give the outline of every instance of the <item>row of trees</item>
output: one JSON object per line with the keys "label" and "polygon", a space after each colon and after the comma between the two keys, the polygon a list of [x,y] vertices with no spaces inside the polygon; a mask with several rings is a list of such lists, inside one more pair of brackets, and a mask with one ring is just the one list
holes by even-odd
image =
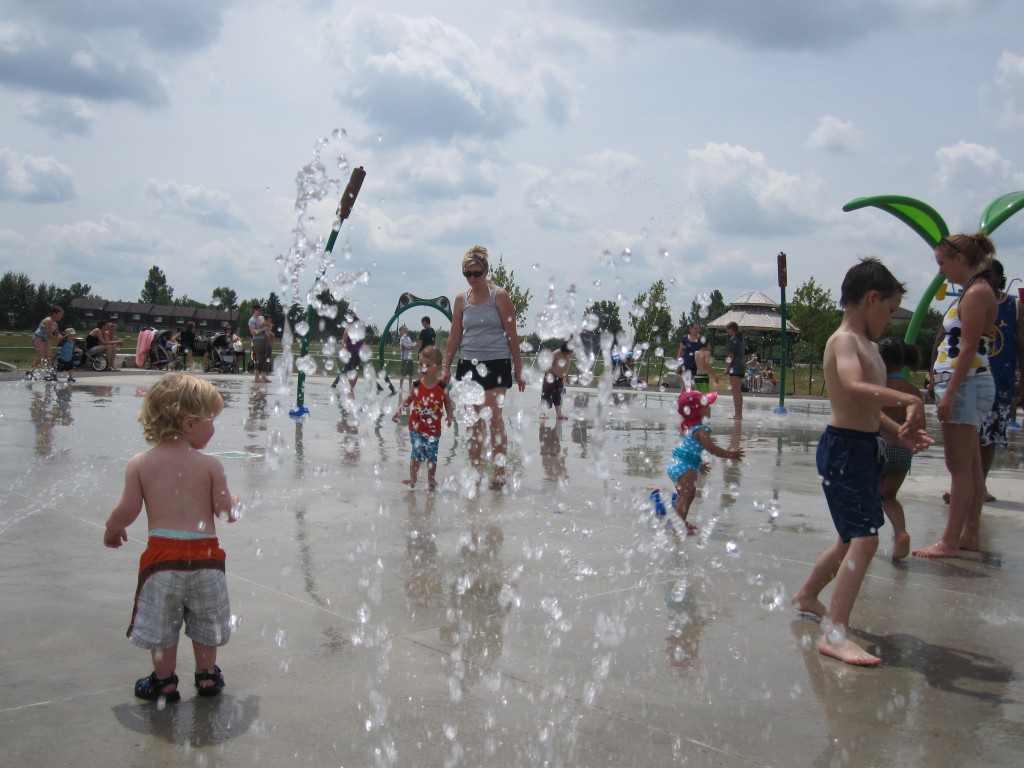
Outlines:
{"label": "row of trees", "polygon": [[[673,323],[665,282],[660,279],[637,296],[629,307],[622,301],[601,300],[586,308],[585,313],[597,317],[597,330],[620,334],[625,329],[621,312],[624,308],[635,344],[648,344],[649,349],[663,349],[666,356],[673,356],[682,338],[694,322],[706,331],[708,322],[724,314],[729,309],[720,290],[711,291],[703,307],[695,298]],[[66,288],[46,283],[34,284],[26,275],[9,272],[0,277],[0,304],[6,313],[7,326],[12,329],[30,329],[56,305],[66,307],[66,324],[79,323],[70,303],[77,298],[96,298],[87,284],[75,283]],[[209,301],[203,302],[184,296],[176,299],[166,276],[158,266],[152,266],[139,295],[139,303],[216,308],[238,311],[241,323],[245,323],[254,305],[261,305],[276,327],[282,328],[287,320],[292,324],[305,317],[306,307],[295,304],[285,308],[275,292],[264,298],[253,297],[240,302],[235,291],[227,286],[214,287]],[[796,290],[789,304],[789,318],[802,332],[790,351],[795,362],[819,362],[826,339],[838,326],[842,313],[830,292],[818,284],[812,276]],[[532,293],[517,285],[514,273],[500,260],[489,279],[507,290],[517,313],[519,327],[525,326]],[[317,298],[325,305],[334,305],[337,311],[332,318],[318,316],[310,331],[314,340],[341,336],[350,308],[346,300],[335,302],[326,292]],[[921,326],[918,345],[926,362],[929,358],[932,340],[941,322],[941,313],[931,309]],[[758,334],[747,334],[747,346],[752,350],[764,350],[769,341]],[[371,345],[380,342],[379,330],[373,325],[367,325],[365,338]],[[536,348],[541,340],[531,333],[525,338]],[[397,331],[392,329],[388,343],[397,343]]]}

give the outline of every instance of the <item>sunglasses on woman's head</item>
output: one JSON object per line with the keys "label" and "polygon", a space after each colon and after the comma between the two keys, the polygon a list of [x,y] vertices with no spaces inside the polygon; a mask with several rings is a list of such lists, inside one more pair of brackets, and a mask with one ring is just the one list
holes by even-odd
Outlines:
{"label": "sunglasses on woman's head", "polygon": [[484,271],[480,270],[475,271],[463,271],[464,277],[469,278],[476,278],[480,277],[484,275]]}

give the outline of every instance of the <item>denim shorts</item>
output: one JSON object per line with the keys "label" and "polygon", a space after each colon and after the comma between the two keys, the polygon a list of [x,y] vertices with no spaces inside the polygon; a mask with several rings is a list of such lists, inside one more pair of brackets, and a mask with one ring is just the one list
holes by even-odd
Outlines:
{"label": "denim shorts", "polygon": [[[986,371],[979,374],[969,374],[955,395],[952,411],[944,423],[959,424],[967,424],[979,429],[992,407],[995,397],[995,386],[990,372]],[[940,372],[935,385],[934,390],[937,403],[941,401],[948,387],[948,378],[944,378]]]}

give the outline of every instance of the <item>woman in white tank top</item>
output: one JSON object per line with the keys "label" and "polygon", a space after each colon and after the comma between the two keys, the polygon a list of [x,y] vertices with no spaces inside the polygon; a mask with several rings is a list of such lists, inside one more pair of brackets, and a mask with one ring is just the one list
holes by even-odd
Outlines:
{"label": "woman in white tank top", "polygon": [[478,245],[468,250],[463,259],[462,273],[470,285],[467,291],[456,296],[453,311],[451,332],[447,344],[441,379],[449,381],[455,357],[460,358],[455,378],[462,381],[468,378],[484,388],[484,402],[474,406],[477,413],[489,408],[489,422],[479,419],[474,423],[469,438],[470,463],[481,478],[485,470],[484,446],[489,426],[491,450],[490,455],[495,465],[490,484],[496,490],[506,484],[507,445],[502,410],[505,393],[514,382],[522,392],[525,388],[514,307],[506,291],[487,281],[489,268],[487,248]]}

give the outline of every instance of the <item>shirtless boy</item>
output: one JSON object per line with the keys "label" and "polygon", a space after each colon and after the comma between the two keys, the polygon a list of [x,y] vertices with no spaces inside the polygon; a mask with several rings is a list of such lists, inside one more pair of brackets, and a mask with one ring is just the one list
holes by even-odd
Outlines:
{"label": "shirtless boy", "polygon": [[127,635],[134,645],[151,650],[153,673],[136,681],[135,696],[152,701],[177,702],[180,698],[175,671],[179,630],[184,622],[186,635],[192,640],[196,666],[195,685],[199,696],[217,696],[225,686],[223,675],[216,663],[217,648],[227,643],[230,633],[230,612],[225,575],[225,555],[216,538],[215,516],[234,523],[236,498],[230,495],[223,466],[218,459],[200,452],[215,434],[213,422],[224,406],[221,396],[210,383],[179,372],[164,375],[148,392],[139,415],[145,437],[154,447],[129,459],[122,497],[107,520],[103,540],[108,548],[118,548],[128,540],[127,530],[145,507],[148,525],[148,546],[141,556],[135,606]]}
{"label": "shirtless boy", "polygon": [[[874,340],[879,339],[906,290],[880,261],[868,257],[849,270],[842,284],[840,304],[845,310],[840,326],[826,343],[823,365],[831,409],[830,420],[817,448],[817,467],[838,539],[818,557],[806,582],[791,599],[796,609],[826,619],[818,652],[852,665],[876,666],[882,661],[846,637],[850,618],[861,584],[878,546],[878,529],[884,524],[879,479],[885,459],[883,432],[915,453],[934,443],[924,431],[924,407],[920,397],[886,387],[886,369]],[[900,426],[881,412],[886,407],[906,407],[906,421]],[[819,593],[835,579],[828,610],[819,599]]]}

